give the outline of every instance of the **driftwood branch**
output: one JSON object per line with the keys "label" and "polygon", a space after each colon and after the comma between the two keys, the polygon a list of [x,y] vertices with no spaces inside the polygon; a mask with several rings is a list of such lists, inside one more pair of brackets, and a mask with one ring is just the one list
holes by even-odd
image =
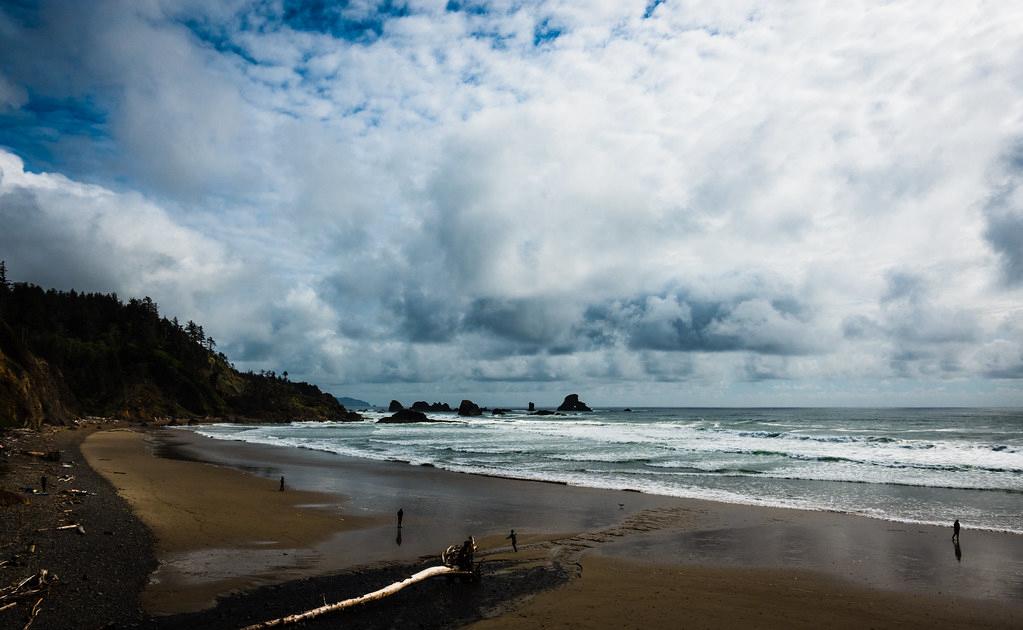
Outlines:
{"label": "driftwood branch", "polygon": [[22,630],[29,630],[41,610],[41,606],[43,602],[43,598],[41,596],[36,602],[30,611],[28,620],[24,626]]}
{"label": "driftwood branch", "polygon": [[290,624],[309,619],[328,613],[348,608],[369,602],[378,600],[394,594],[408,586],[435,576],[444,575],[471,575],[471,573],[447,566],[434,566],[418,572],[406,579],[389,585],[383,588],[361,596],[344,600],[299,613],[266,621],[246,627],[242,630],[258,630]]}
{"label": "driftwood branch", "polygon": [[21,630],[28,630],[32,625],[41,611],[44,598],[57,578],[44,569],[36,574],[28,577],[17,583],[0,590],[0,611],[5,611],[18,605],[22,599],[34,598],[36,600],[29,610],[26,623]]}

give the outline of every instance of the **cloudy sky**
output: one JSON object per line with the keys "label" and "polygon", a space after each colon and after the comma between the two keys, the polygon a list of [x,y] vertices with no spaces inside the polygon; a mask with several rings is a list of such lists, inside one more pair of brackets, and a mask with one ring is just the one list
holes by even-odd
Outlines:
{"label": "cloudy sky", "polygon": [[1023,4],[1002,1],[510,0],[263,1],[143,0],[80,2],[0,2],[0,253],[14,279],[50,286],[153,296],[165,315],[200,321],[239,368],[284,370],[334,392],[376,402],[473,398],[484,404],[554,403],[570,391],[597,405],[1023,405]]}

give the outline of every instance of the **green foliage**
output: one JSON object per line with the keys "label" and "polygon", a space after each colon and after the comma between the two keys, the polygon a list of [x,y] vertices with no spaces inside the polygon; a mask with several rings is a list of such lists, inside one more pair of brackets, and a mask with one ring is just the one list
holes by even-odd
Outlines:
{"label": "green foliage", "polygon": [[164,415],[185,416],[236,416],[266,420],[323,419],[344,417],[345,409],[313,385],[290,382],[272,372],[239,374],[221,353],[215,352],[216,344],[193,320],[184,325],[160,316],[157,304],[147,297],[122,303],[115,294],[63,292],[22,283],[7,284],[5,265],[0,268],[0,351],[17,366],[34,365],[34,358],[42,359],[63,381],[69,394],[68,406],[81,414],[146,418]]}

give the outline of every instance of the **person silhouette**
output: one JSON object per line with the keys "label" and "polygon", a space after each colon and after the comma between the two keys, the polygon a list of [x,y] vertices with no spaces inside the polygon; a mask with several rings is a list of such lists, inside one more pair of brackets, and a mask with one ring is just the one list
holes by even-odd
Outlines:
{"label": "person silhouette", "polygon": [[400,526],[397,528],[396,543],[400,547],[402,543],[402,530]]}
{"label": "person silhouette", "polygon": [[953,536],[952,538],[954,542],[958,543],[960,534],[960,523],[958,519],[955,519],[953,526]]}
{"label": "person silhouette", "polygon": [[513,547],[513,551],[517,553],[517,537],[516,533],[513,528],[510,533],[506,538],[511,540],[511,543]]}
{"label": "person silhouette", "polygon": [[474,542],[471,536],[469,539],[465,540],[460,550],[458,557],[458,566],[463,571],[471,571],[473,567],[473,550]]}
{"label": "person silhouette", "polygon": [[398,528],[402,528],[403,514],[403,508],[399,508],[397,512],[397,524]]}
{"label": "person silhouette", "polygon": [[284,476],[281,476],[280,480],[279,491],[283,492],[285,488],[285,480]]}

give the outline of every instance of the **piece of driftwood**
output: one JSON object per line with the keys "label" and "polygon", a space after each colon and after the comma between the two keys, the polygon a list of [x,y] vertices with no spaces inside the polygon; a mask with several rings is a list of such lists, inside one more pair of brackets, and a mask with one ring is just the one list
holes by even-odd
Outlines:
{"label": "piece of driftwood", "polygon": [[40,597],[35,603],[32,608],[30,612],[28,620],[24,626],[23,626],[22,630],[28,630],[34,622],[36,618],[41,610],[41,606],[43,601],[43,597]]}
{"label": "piece of driftwood", "polygon": [[13,585],[0,589],[0,612],[17,606],[23,599],[35,598],[35,602],[29,610],[27,621],[21,630],[28,630],[34,622],[40,611],[45,597],[48,593],[50,588],[58,579],[43,568],[38,573],[28,577]]}
{"label": "piece of driftwood", "polygon": [[44,452],[40,451],[27,450],[23,450],[20,452],[24,455],[42,459],[46,461],[59,462],[61,459],[61,452],[58,450]]}
{"label": "piece of driftwood", "polygon": [[274,619],[245,627],[243,630],[258,630],[290,624],[310,619],[327,613],[341,610],[369,602],[378,600],[394,594],[412,584],[440,575],[472,575],[472,573],[447,566],[435,566],[420,571],[401,581],[393,583],[383,588],[361,596],[344,600],[316,608],[300,613]]}

